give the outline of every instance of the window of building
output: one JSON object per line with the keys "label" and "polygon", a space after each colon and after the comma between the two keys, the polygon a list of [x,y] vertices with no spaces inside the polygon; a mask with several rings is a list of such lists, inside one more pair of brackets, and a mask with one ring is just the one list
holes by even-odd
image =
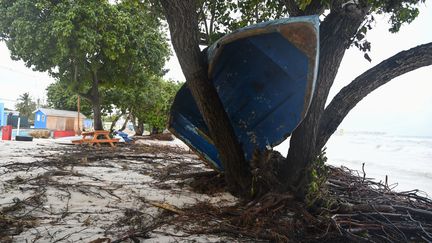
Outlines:
{"label": "window of building", "polygon": [[36,120],[39,121],[40,121],[40,117],[41,118],[39,113],[38,115],[37,113]]}

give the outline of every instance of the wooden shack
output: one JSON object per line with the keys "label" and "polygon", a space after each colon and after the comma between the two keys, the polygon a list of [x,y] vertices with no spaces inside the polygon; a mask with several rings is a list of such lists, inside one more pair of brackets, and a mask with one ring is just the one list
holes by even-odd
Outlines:
{"label": "wooden shack", "polygon": [[79,113],[79,124],[78,121],[78,112],[74,111],[60,110],[44,108],[40,108],[35,111],[34,128],[43,129],[48,129],[56,131],[72,131],[77,132],[83,128],[84,120],[86,118],[83,114]]}

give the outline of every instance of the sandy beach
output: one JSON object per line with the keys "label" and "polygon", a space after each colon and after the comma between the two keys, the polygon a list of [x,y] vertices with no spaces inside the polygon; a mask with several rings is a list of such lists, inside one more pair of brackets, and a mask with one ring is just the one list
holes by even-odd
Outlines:
{"label": "sandy beach", "polygon": [[[391,237],[415,237],[412,239],[424,239],[428,237],[423,229],[432,229],[429,218],[432,201],[411,191],[398,193],[391,190],[390,185],[375,182],[348,168],[328,167],[329,177],[313,200],[316,207],[301,203],[288,193],[270,193],[251,201],[240,201],[227,192],[223,178],[208,167],[179,140],[165,141],[142,139],[132,144],[120,144],[116,147],[93,147],[68,144],[66,140],[36,139],[32,142],[0,141],[0,242],[79,242],[102,243],[136,242],[217,242],[286,241],[333,241],[351,239],[346,235],[352,230],[362,230],[362,227],[372,227],[370,233],[378,223],[383,229],[375,234],[391,231]],[[386,215],[392,219],[391,223],[383,219],[373,218],[378,215]],[[321,192],[327,203],[319,202]],[[353,229],[352,220],[361,223]],[[395,224],[400,230],[394,231]]]}
{"label": "sandy beach", "polygon": [[[207,202],[221,205],[234,203],[236,199],[227,193],[216,193],[212,195],[195,193],[188,185],[188,177],[181,179],[175,176],[188,173],[209,171],[198,158],[174,142],[162,142],[162,144],[171,144],[170,150],[159,146],[160,142],[148,141],[141,145],[95,148],[89,148],[58,144],[53,140],[36,140],[32,142],[0,141],[0,210],[6,214],[1,217],[13,217],[17,219],[6,231],[0,234],[0,242],[108,242],[125,237],[140,228],[149,227],[153,232],[147,236],[149,242],[174,242],[181,236],[182,241],[209,242],[223,240],[219,237],[191,235],[187,236],[177,230],[157,227],[160,215],[166,211],[157,206],[164,204],[180,208],[200,202]],[[152,144],[151,148],[144,144]]]}

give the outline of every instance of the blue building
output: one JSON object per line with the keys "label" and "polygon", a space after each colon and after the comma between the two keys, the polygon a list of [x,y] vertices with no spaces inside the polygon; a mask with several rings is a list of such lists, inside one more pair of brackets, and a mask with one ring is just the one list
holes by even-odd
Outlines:
{"label": "blue building", "polygon": [[47,123],[46,114],[42,111],[39,108],[37,111],[36,109],[34,123],[34,128],[45,129],[47,125]]}
{"label": "blue building", "polygon": [[2,103],[0,103],[0,126],[5,126],[6,124],[6,119],[4,111],[4,104]]}

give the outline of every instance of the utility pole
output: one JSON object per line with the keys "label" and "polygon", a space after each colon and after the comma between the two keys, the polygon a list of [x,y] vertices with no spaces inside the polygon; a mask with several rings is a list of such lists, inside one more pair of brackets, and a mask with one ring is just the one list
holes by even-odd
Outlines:
{"label": "utility pole", "polygon": [[77,97],[77,105],[78,115],[77,113],[78,121],[78,129],[77,134],[80,135],[81,135],[80,119],[80,97],[81,96],[77,95],[78,99]]}

